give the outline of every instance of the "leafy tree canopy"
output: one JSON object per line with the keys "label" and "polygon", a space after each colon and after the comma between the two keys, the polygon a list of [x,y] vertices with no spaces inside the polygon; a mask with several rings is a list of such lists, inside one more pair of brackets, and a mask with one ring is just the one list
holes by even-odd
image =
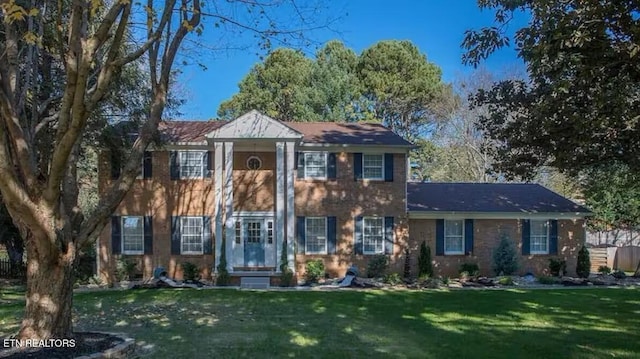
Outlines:
{"label": "leafy tree canopy", "polygon": [[529,81],[501,81],[490,90],[478,92],[477,103],[489,105],[489,114],[482,119],[482,125],[488,135],[500,143],[497,149],[498,169],[515,175],[530,176],[538,166],[549,165],[573,174],[596,165],[614,162],[627,166],[632,171],[640,170],[640,87],[640,64],[638,60],[640,19],[640,1],[605,0],[601,1],[563,0],[538,1],[530,0],[478,0],[480,8],[495,9],[495,26],[467,32],[462,45],[467,51],[463,59],[466,63],[476,65],[498,48],[509,45],[511,41],[504,31],[516,12],[527,12],[532,17],[528,24],[515,32],[513,42],[528,71]]}

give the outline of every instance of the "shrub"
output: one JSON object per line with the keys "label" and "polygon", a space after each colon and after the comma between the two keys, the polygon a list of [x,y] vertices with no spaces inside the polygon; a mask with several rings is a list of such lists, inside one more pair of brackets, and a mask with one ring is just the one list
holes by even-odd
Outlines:
{"label": "shrub", "polygon": [[404,250],[405,255],[405,259],[403,275],[404,278],[410,278],[411,276],[411,267],[410,256],[410,252],[408,248],[405,248],[405,252]]}
{"label": "shrub", "polygon": [[369,261],[367,267],[367,278],[375,278],[382,277],[386,271],[388,266],[388,261],[387,256],[383,255],[374,255]]}
{"label": "shrub", "polygon": [[558,284],[559,282],[559,278],[555,277],[547,276],[540,276],[542,277],[538,277],[537,279],[540,284],[549,285]]}
{"label": "shrub", "polygon": [[324,278],[325,272],[324,262],[320,259],[315,260],[308,260],[306,263],[306,269],[305,278],[307,282],[312,283],[317,283],[320,278]]}
{"label": "shrub", "polygon": [[611,268],[605,265],[606,266],[599,266],[598,269],[598,273],[600,273],[606,275],[611,273],[612,272]]}
{"label": "shrub", "polygon": [[617,270],[611,274],[614,278],[619,279],[624,279],[626,278],[626,274],[625,272],[621,270]]}
{"label": "shrub", "polygon": [[549,261],[549,270],[551,275],[557,277],[565,274],[566,272],[566,260],[557,258],[550,258]]}
{"label": "shrub", "polygon": [[397,285],[402,283],[402,280],[399,274],[397,273],[392,273],[385,275],[383,279],[383,282],[390,285]]}
{"label": "shrub", "polygon": [[194,264],[190,262],[185,262],[182,264],[183,276],[183,280],[186,281],[196,281],[200,279],[200,271],[198,267]]}
{"label": "shrub", "polygon": [[418,273],[418,277],[427,276],[431,277],[433,274],[433,269],[431,257],[431,251],[429,246],[427,246],[425,241],[422,241],[420,248],[420,252],[418,262],[419,269]]}
{"label": "shrub", "polygon": [[228,286],[231,280],[230,275],[227,269],[226,250],[226,237],[224,237],[221,244],[220,255],[220,259],[217,267],[216,286]]}
{"label": "shrub", "polygon": [[479,275],[479,267],[477,263],[463,263],[460,267],[459,272],[461,275],[465,273],[470,277],[474,277]]}
{"label": "shrub", "polygon": [[135,261],[127,258],[122,257],[117,260],[116,266],[116,279],[119,281],[130,280],[134,278],[136,270],[136,266],[137,266]]}
{"label": "shrub", "polygon": [[590,273],[590,258],[588,249],[584,245],[579,251],[577,260],[576,271],[577,275],[582,278],[587,278]]}
{"label": "shrub", "polygon": [[505,276],[498,279],[498,284],[505,286],[513,286],[514,284],[513,278],[510,276]]}
{"label": "shrub", "polygon": [[500,236],[500,241],[498,245],[494,250],[493,255],[493,268],[492,268],[496,275],[511,275],[517,272],[518,268],[518,254],[515,245],[505,233]]}

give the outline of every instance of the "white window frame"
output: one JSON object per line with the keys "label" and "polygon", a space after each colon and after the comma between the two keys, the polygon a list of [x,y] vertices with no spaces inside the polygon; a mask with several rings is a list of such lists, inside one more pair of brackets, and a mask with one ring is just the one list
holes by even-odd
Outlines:
{"label": "white window frame", "polygon": [[[385,217],[363,217],[362,220],[362,247],[363,245],[362,252],[365,255],[385,254],[386,227],[385,226]],[[380,223],[381,233],[380,238],[379,249],[372,251],[366,251],[367,237],[367,221],[375,221]],[[373,243],[374,247],[379,247],[377,242],[374,238]],[[369,235],[369,237],[377,237],[377,235]]]}
{"label": "white window frame", "polygon": [[[444,253],[446,255],[461,255],[465,254],[465,223],[464,219],[445,219],[444,222]],[[461,224],[460,229],[461,227],[461,236],[455,235],[447,235],[447,224],[452,222],[460,222]],[[460,238],[461,246],[461,251],[453,250],[447,250],[447,242],[448,237],[451,238]]]}
{"label": "white window frame", "polygon": [[[206,170],[207,165],[205,161],[207,151],[199,150],[181,150],[177,152],[178,157],[177,161],[179,166],[178,178],[183,179],[204,178]],[[183,161],[183,156],[186,156],[186,154],[190,154],[194,153],[201,153],[200,166],[200,175],[191,175],[183,174],[184,165],[186,158]]]}
{"label": "white window frame", "polygon": [[[328,253],[328,234],[327,221],[327,217],[305,217],[305,254],[319,254],[324,255]],[[309,222],[310,220],[314,221],[319,220],[323,220],[324,230],[324,251],[313,251],[309,250],[308,246],[309,240],[312,237],[309,232],[309,227],[310,229]],[[317,239],[320,236],[316,236]]]}
{"label": "white window frame", "polygon": [[[313,152],[302,152],[303,159],[304,163],[304,178],[315,179],[326,180],[328,177],[328,153],[326,152],[321,152],[315,151]],[[308,168],[308,164],[307,155],[319,155],[323,157],[324,161],[324,176],[313,176],[307,173]]]}
{"label": "white window frame", "polygon": [[[529,250],[530,254],[549,254],[550,232],[550,220],[530,220],[529,233]],[[546,236],[538,235],[533,235],[532,231],[534,222],[540,223],[544,223],[546,228]],[[544,238],[546,241],[546,250],[544,251],[537,250],[533,250],[533,242],[534,238]]]}
{"label": "white window frame", "polygon": [[[363,153],[362,158],[362,178],[368,180],[384,180],[385,178],[385,155],[382,153]],[[367,156],[380,156],[381,158],[380,173],[381,173],[380,177],[367,177],[366,172],[366,168],[368,168],[365,164],[365,160]],[[378,167],[369,166],[369,168],[376,168]]]}
{"label": "white window frame", "polygon": [[[140,255],[144,254],[144,216],[121,216],[121,253],[127,255]],[[139,220],[141,224],[141,233],[133,235],[127,235],[125,232],[125,223],[126,219],[131,219],[129,218],[134,218]],[[140,242],[141,246],[141,250],[125,250],[126,237],[139,237]]]}
{"label": "white window frame", "polygon": [[[181,216],[180,219],[180,244],[181,254],[194,254],[198,255],[199,254],[203,254],[204,244],[204,219],[200,216]],[[200,251],[188,251],[184,250],[184,242],[185,236],[191,236],[195,237],[197,235],[189,234],[185,234],[185,222],[188,220],[192,220],[194,219],[198,220],[200,224],[199,226],[195,226],[192,228],[200,228]]]}

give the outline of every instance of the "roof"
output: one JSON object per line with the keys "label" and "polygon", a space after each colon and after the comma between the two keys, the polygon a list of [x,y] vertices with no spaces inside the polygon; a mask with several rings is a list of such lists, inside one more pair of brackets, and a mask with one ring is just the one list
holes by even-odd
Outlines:
{"label": "roof", "polygon": [[[303,134],[303,143],[319,144],[374,145],[397,146],[404,146],[408,147],[413,145],[387,128],[380,124],[364,123],[307,122],[281,122],[286,126]],[[211,120],[207,121],[162,121],[158,127],[163,139],[169,142],[202,142],[206,141],[205,135],[230,122],[221,120]]]}
{"label": "roof", "polygon": [[497,183],[415,183],[409,182],[407,186],[408,211],[413,212],[461,212],[520,213],[590,213],[590,210],[538,184]]}
{"label": "roof", "polygon": [[164,141],[176,143],[181,142],[205,142],[206,140],[205,135],[227,123],[226,121],[212,120],[207,121],[164,121],[160,122],[158,129]]}

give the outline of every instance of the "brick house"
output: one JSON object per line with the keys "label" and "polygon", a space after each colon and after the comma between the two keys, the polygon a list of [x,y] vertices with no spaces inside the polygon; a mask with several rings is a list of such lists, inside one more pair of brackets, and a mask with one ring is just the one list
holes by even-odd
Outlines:
{"label": "brick house", "polygon": [[[304,272],[307,259],[322,259],[329,275],[341,276],[352,263],[364,269],[371,255],[384,254],[390,256],[390,270],[402,272],[408,247],[415,266],[418,244],[424,239],[435,249],[434,264],[439,275],[454,275],[460,262],[473,261],[479,262],[482,272],[489,274],[491,255],[498,234],[507,231],[522,249],[524,268],[542,272],[549,256],[563,256],[574,269],[577,246],[584,242],[583,220],[587,210],[540,186],[530,187],[484,185],[497,190],[483,192],[486,196],[501,195],[502,190],[522,188],[520,195],[531,208],[499,208],[480,201],[469,211],[433,206],[439,199],[429,194],[442,194],[440,188],[408,182],[408,155],[413,145],[382,126],[375,124],[308,123],[283,123],[253,111],[231,121],[164,121],[159,128],[165,145],[145,152],[139,179],[113,215],[98,241],[98,268],[103,279],[112,282],[117,259],[123,257],[135,260],[142,275],[148,279],[156,267],[164,267],[171,277],[182,278],[181,263],[190,262],[200,267],[203,278],[214,277],[225,237],[227,268],[236,284],[247,278],[277,279],[282,251],[286,249],[288,266],[299,278]],[[107,151],[99,155],[99,188],[102,192],[106,185],[119,176],[119,170]],[[536,210],[537,197],[547,195],[544,210]],[[463,193],[452,183],[451,197]],[[463,200],[474,202],[473,187]]]}

